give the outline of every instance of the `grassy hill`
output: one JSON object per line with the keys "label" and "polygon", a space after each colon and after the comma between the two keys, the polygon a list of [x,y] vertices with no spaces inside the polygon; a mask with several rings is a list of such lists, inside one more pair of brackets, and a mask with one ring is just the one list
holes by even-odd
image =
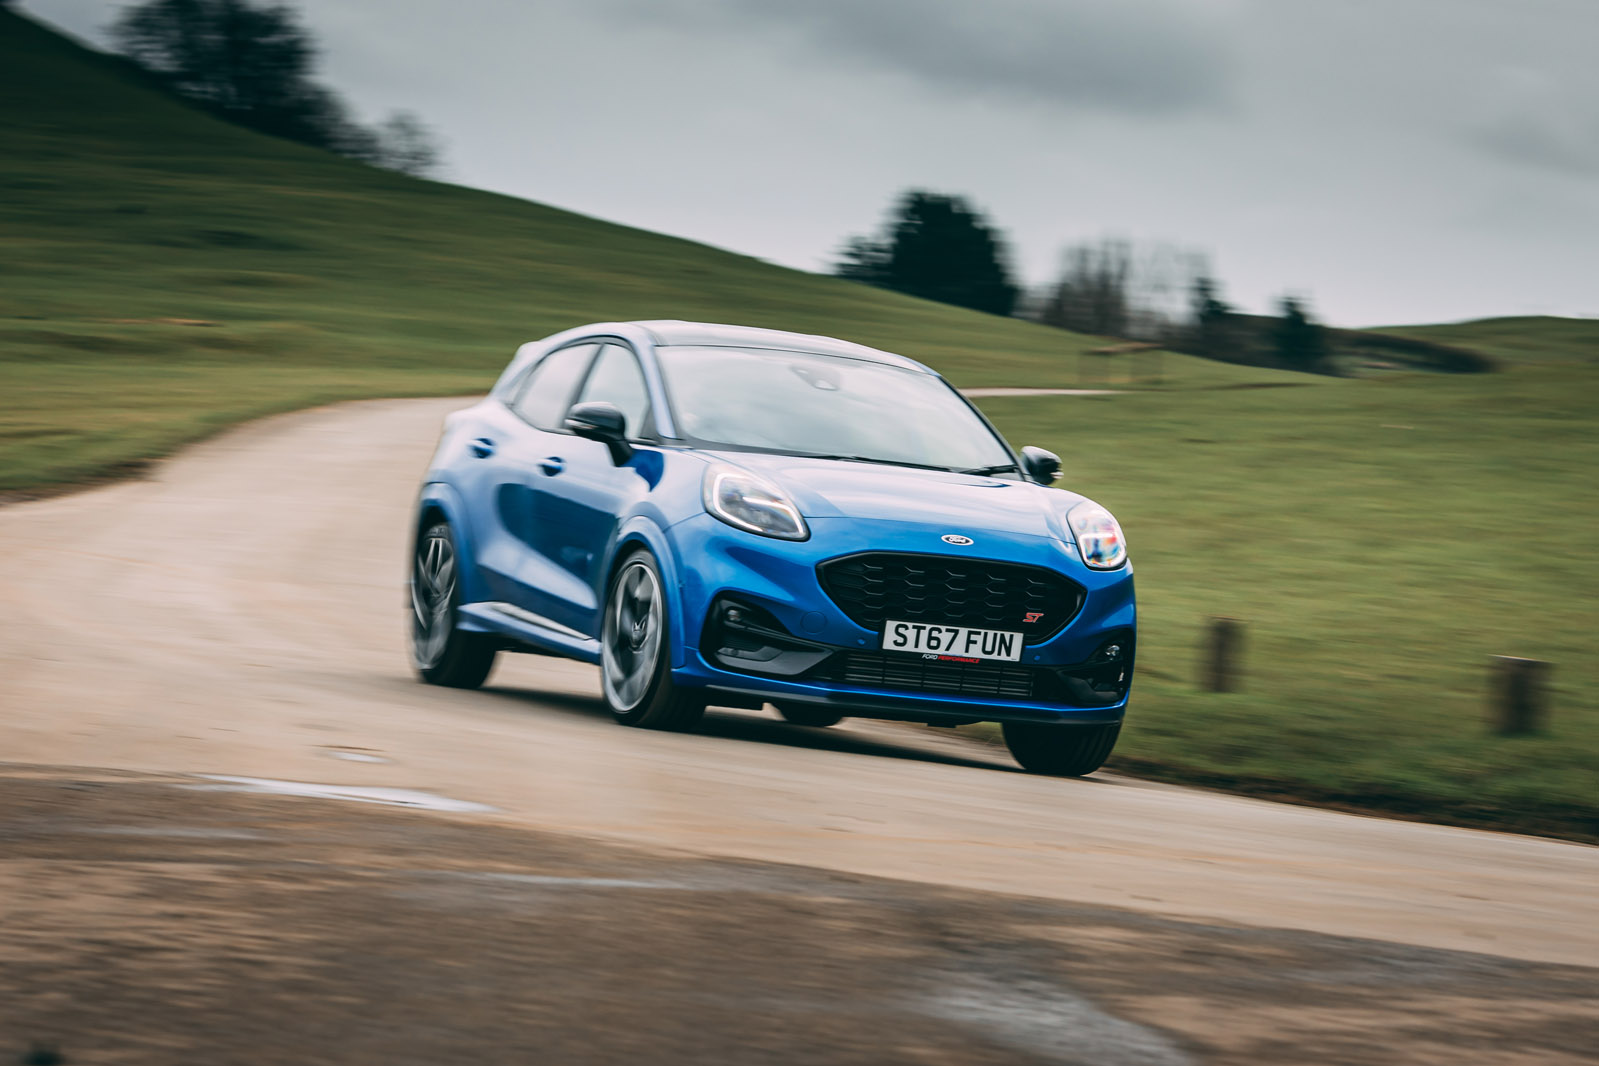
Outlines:
{"label": "grassy hill", "polygon": [[[0,10],[0,420],[0,490],[28,488],[117,472],[229,423],[278,410],[352,397],[477,391],[486,387],[518,343],[593,320],[666,317],[727,321],[832,334],[902,352],[934,365],[961,384],[1064,385],[1077,380],[1079,355],[1103,341],[903,297],[511,198],[392,174],[220,122],[156,90],[122,61],[91,51],[15,14]],[[1171,355],[1160,362],[1167,386],[1215,386],[1295,377]]]}
{"label": "grassy hill", "polygon": [[1474,349],[1506,362],[1531,363],[1599,363],[1599,319],[1579,319],[1548,316],[1495,317],[1459,323],[1384,328],[1381,332]]}

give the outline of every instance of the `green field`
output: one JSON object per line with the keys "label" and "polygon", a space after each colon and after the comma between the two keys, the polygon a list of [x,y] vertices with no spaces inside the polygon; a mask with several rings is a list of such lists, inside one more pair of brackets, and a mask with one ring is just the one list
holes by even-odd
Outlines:
{"label": "green field", "polygon": [[[124,472],[218,428],[261,414],[339,399],[482,390],[518,342],[589,321],[644,317],[704,318],[835,334],[921,357],[963,385],[1116,385],[1133,391],[1102,398],[985,400],[1013,442],[1047,445],[1064,456],[1070,485],[1103,500],[1123,517],[1133,546],[1144,623],[1133,713],[1115,764],[1135,772],[1262,793],[1599,839],[1599,653],[1593,648],[1599,575],[1592,471],[1599,460],[1595,323],[1550,318],[1385,330],[1476,347],[1506,360],[1506,373],[1337,381],[1164,354],[1136,358],[1088,354],[1103,341],[931,304],[500,196],[396,176],[218,123],[139,84],[124,68],[0,10],[0,491],[36,491]],[[1487,660],[1491,654],[1529,655],[1554,661],[1554,724],[1546,737],[1491,739],[1482,727]],[[1249,624],[1246,690],[1226,697],[1196,692],[1194,653],[1208,615],[1238,616]]]}
{"label": "green field", "polygon": [[[1599,839],[1599,565],[1599,540],[1592,471],[1599,467],[1599,368],[1567,366],[1482,375],[1380,379],[1331,388],[985,401],[985,407],[1014,441],[1042,443],[1068,457],[1066,483],[1112,507],[1125,524],[1137,574],[1141,617],[1139,665],[1130,720],[1112,765],[1153,775],[1266,793]],[[1484,730],[1489,657],[1499,653],[1553,661],[1552,728],[1544,736],[1499,738]],[[1198,691],[1197,654],[1206,619],[1219,614],[1247,622],[1244,691],[1220,696]]]}
{"label": "green field", "polygon": [[[732,321],[841,336],[922,358],[963,384],[1066,385],[1112,361],[1080,354],[1106,342],[921,301],[502,196],[395,175],[221,123],[145,87],[118,62],[89,52],[15,15],[0,10],[0,327],[0,490],[28,489],[119,472],[224,425],[257,415],[342,398],[485,390],[518,343],[586,322],[659,317]],[[1158,363],[1166,387],[1199,387],[1306,378],[1167,354]],[[1125,382],[1124,360],[1108,369],[1111,381]]]}

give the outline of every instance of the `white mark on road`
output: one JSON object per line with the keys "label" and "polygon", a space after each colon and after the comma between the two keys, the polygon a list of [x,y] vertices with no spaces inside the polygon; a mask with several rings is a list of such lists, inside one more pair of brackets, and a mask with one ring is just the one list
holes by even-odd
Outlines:
{"label": "white mark on road", "polygon": [[331,757],[345,761],[380,764],[389,763],[389,759],[365,751],[345,749],[325,749],[325,753]]}
{"label": "white mark on road", "polygon": [[116,835],[182,839],[217,840],[258,840],[267,838],[263,834],[256,831],[201,827],[163,826],[105,826],[85,828],[79,831],[99,835]]}
{"label": "white mark on road", "polygon": [[188,785],[180,787],[196,790],[231,791],[343,800],[446,812],[490,812],[496,808],[474,802],[454,799],[418,790],[321,784],[225,775],[197,775],[209,781],[220,782],[214,785]]}
{"label": "white mark on road", "polygon": [[1190,1066],[1192,1059],[1173,1041],[1160,1031],[1109,1014],[1085,997],[1049,981],[1024,977],[985,978],[980,976],[962,976],[927,1002],[937,1017],[983,1032],[992,1039],[1050,1062],[1071,1063],[1093,1062],[1102,1066]]}
{"label": "white mark on road", "polygon": [[612,888],[633,889],[667,889],[687,891],[721,890],[714,886],[698,886],[676,881],[579,876],[538,875],[501,872],[439,870],[441,871],[413,871],[423,876],[546,887]]}

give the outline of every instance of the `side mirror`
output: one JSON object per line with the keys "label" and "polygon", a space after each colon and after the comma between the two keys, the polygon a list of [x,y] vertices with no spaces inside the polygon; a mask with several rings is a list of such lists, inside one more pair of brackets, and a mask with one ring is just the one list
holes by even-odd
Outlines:
{"label": "side mirror", "polygon": [[1024,471],[1031,480],[1043,485],[1049,485],[1061,476],[1060,468],[1061,462],[1056,454],[1038,447],[1029,446],[1023,448],[1020,454]]}
{"label": "side mirror", "polygon": [[571,407],[564,421],[564,428],[577,436],[607,444],[614,464],[620,465],[630,459],[634,451],[627,442],[625,415],[614,405],[607,402],[584,402]]}

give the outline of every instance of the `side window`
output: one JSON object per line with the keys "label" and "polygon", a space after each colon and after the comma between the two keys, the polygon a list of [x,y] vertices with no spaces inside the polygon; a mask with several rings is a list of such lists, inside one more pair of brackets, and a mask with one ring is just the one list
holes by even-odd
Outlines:
{"label": "side window", "polygon": [[572,402],[572,396],[597,346],[593,344],[579,344],[558,350],[544,358],[529,374],[518,395],[510,404],[512,410],[539,429],[559,432]]}
{"label": "side window", "polygon": [[629,349],[617,344],[607,344],[601,351],[576,402],[604,401],[614,405],[625,415],[627,436],[638,439],[645,433],[649,407],[647,387],[636,357]]}

